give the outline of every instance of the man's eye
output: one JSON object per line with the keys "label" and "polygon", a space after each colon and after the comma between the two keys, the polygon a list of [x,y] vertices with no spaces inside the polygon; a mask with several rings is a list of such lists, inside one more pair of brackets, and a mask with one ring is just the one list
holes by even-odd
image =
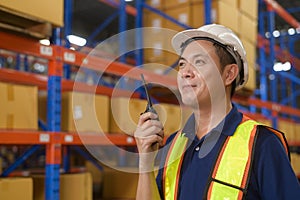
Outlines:
{"label": "man's eye", "polygon": [[185,66],[185,62],[181,61],[178,63],[179,68],[183,68]]}
{"label": "man's eye", "polygon": [[200,66],[205,64],[205,61],[201,59],[197,59],[199,60],[195,60],[195,66]]}

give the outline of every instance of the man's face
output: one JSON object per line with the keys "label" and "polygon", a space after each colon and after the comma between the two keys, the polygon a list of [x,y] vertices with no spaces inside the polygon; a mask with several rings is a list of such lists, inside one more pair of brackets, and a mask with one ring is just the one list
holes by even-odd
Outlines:
{"label": "man's face", "polygon": [[219,59],[215,52],[215,48],[211,42],[203,40],[198,40],[190,43],[185,49],[178,63],[178,73],[177,78],[179,90],[181,94],[183,103],[189,106],[195,107],[196,106],[211,106],[211,104],[220,98],[223,99],[225,98],[225,93],[223,80],[221,74],[221,69]]}

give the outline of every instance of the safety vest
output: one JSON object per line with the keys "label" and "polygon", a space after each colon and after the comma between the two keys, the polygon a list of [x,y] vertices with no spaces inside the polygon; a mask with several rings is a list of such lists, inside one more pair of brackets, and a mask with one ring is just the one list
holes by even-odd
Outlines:
{"label": "safety vest", "polygon": [[[225,140],[221,148],[215,163],[214,168],[208,182],[204,199],[215,199],[217,200],[222,199],[231,200],[242,199],[246,194],[250,177],[250,173],[255,147],[255,142],[257,135],[257,125],[261,125],[259,123],[244,116],[242,121],[237,128],[233,136],[228,136]],[[181,131],[177,133],[172,142],[166,158],[163,174],[163,192],[166,200],[177,200],[178,189],[180,177],[180,172],[185,150],[188,143],[188,138]],[[277,135],[281,141],[289,157],[288,147],[284,134],[272,128],[265,126],[267,128]]]}

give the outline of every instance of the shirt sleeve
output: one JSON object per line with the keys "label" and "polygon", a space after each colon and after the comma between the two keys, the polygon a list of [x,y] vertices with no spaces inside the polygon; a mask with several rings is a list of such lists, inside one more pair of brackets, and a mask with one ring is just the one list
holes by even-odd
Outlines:
{"label": "shirt sleeve", "polygon": [[258,188],[261,198],[261,199],[270,200],[282,199],[286,200],[293,199],[300,199],[300,186],[297,178],[292,168],[287,155],[281,142],[275,134],[263,127],[260,127],[260,131],[257,140],[256,148],[255,153],[255,158],[254,169],[256,172],[256,177],[258,184]]}

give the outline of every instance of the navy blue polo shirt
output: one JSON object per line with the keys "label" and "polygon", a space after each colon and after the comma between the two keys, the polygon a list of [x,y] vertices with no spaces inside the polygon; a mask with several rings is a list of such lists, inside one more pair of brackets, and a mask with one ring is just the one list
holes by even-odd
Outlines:
{"label": "navy blue polo shirt", "polygon": [[[263,126],[258,126],[259,131],[256,143],[252,168],[250,175],[249,187],[246,195],[246,199],[251,199],[255,200],[260,199],[280,200],[287,199],[287,200],[300,199],[300,185],[291,167],[290,163],[283,146],[277,136]],[[189,119],[183,129],[185,136],[189,138],[188,146],[183,160],[181,174],[179,184],[179,200],[188,200],[203,199],[203,197],[211,171],[220,148],[227,136],[232,136],[243,117],[233,104],[233,108],[223,121],[215,128],[202,138],[198,139],[195,135],[195,120],[193,114]],[[168,139],[162,154],[161,165],[163,167],[168,148],[175,135],[173,133]],[[162,199],[164,199],[162,192],[162,178],[163,170],[161,166],[157,178],[157,183]]]}

